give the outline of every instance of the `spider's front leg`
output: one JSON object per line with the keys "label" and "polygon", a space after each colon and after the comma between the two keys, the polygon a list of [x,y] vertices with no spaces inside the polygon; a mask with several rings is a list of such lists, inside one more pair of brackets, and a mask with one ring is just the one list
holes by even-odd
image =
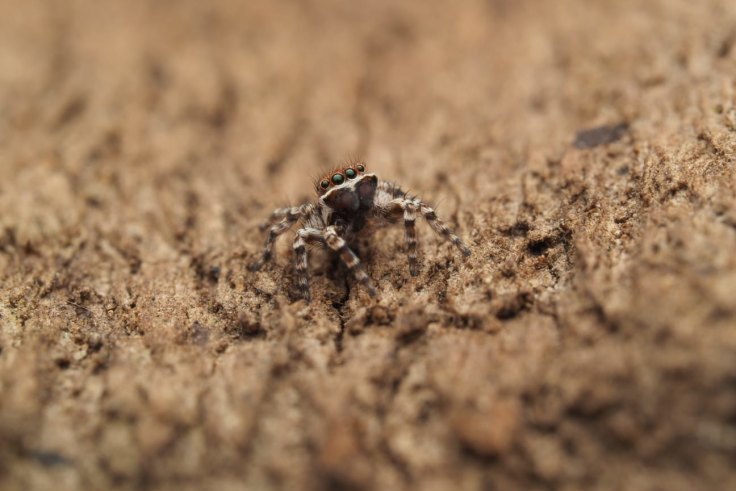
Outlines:
{"label": "spider's front leg", "polygon": [[357,256],[350,248],[344,239],[338,235],[336,228],[330,225],[325,231],[324,236],[326,243],[330,249],[338,253],[342,261],[355,276],[358,281],[365,286],[370,296],[376,296],[376,291],[360,260]]}
{"label": "spider's front leg", "polygon": [[299,213],[299,207],[284,207],[275,209],[267,219],[259,225],[259,230],[264,231],[275,223],[280,221],[284,219],[285,217]]}
{"label": "spider's front leg", "polygon": [[303,228],[298,231],[293,243],[293,247],[295,255],[295,264],[296,282],[302,296],[307,303],[311,303],[311,293],[309,283],[307,244],[324,244],[325,240],[324,236],[319,229],[311,228]]}
{"label": "spider's front leg", "polygon": [[271,259],[274,244],[278,237],[288,230],[294,223],[311,211],[311,205],[307,205],[296,207],[278,209],[273,212],[269,220],[281,217],[279,222],[271,226],[265,242],[263,251],[260,258],[255,262],[249,265],[248,268],[251,271],[258,271],[265,263]]}

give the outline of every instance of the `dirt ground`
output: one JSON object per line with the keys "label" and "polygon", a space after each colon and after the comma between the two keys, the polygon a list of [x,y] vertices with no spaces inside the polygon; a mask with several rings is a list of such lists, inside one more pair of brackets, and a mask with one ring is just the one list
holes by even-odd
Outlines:
{"label": "dirt ground", "polygon": [[[731,0],[392,1],[80,1],[2,0],[0,15],[0,489],[158,489],[683,490],[736,488],[736,3]],[[313,256],[312,304],[299,300],[294,284],[290,235],[279,243],[274,264],[255,274],[245,269],[263,247],[258,226],[274,207],[313,199],[312,177],[352,155],[366,160],[371,170],[420,194],[464,237],[474,254],[466,260],[419,222],[422,271],[415,279],[408,271],[401,227],[379,231],[358,249],[380,294],[373,300],[324,254]]]}

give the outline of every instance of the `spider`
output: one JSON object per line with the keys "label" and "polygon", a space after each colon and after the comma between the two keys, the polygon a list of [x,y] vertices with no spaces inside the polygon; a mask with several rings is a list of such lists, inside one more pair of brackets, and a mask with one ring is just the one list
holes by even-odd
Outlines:
{"label": "spider", "polygon": [[415,225],[417,214],[421,214],[435,232],[451,242],[467,257],[472,253],[463,242],[436,214],[432,207],[407,193],[394,183],[379,180],[374,173],[368,173],[365,163],[359,162],[329,172],[314,184],[319,197],[316,203],[308,203],[297,206],[276,209],[261,227],[261,231],[271,226],[260,259],[248,266],[251,271],[257,271],[271,258],[275,241],[295,223],[301,221],[302,226],[298,231],[293,243],[297,284],[302,296],[307,302],[311,301],[308,270],[307,245],[325,246],[335,252],[371,296],[375,296],[376,291],[360,260],[349,245],[359,236],[378,226],[396,223],[403,218],[410,274],[415,277],[418,273],[417,256],[417,234]]}

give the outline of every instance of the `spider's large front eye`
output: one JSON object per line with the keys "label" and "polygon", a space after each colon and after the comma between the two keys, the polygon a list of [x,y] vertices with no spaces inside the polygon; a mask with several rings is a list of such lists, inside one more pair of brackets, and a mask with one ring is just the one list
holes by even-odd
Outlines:
{"label": "spider's large front eye", "polygon": [[326,189],[328,188],[330,183],[329,182],[326,178],[325,180],[322,180],[320,184],[321,188]]}
{"label": "spider's large front eye", "polygon": [[351,168],[349,168],[345,170],[345,175],[350,179],[354,178],[357,174],[355,170]]}
{"label": "spider's large front eye", "polygon": [[365,171],[365,167],[363,165],[359,164],[356,167],[359,172],[363,172]]}
{"label": "spider's large front eye", "polygon": [[345,179],[342,174],[339,174],[339,173],[332,176],[332,182],[337,185],[342,184],[345,180]]}

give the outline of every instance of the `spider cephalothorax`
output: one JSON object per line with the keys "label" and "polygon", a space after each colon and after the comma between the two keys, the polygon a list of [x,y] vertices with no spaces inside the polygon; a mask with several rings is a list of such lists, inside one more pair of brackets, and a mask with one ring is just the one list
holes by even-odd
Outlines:
{"label": "spider cephalothorax", "polygon": [[366,174],[365,164],[357,163],[342,169],[337,169],[317,181],[316,187],[320,196],[320,202],[334,211],[337,215],[345,215],[344,219],[361,210],[367,210],[373,207],[373,199],[376,191],[378,180],[374,174]]}
{"label": "spider cephalothorax", "polygon": [[315,185],[319,198],[316,203],[308,203],[300,206],[276,209],[262,228],[270,227],[262,255],[259,260],[250,266],[250,270],[259,270],[271,257],[275,240],[296,222],[301,220],[302,226],[298,231],[293,244],[295,254],[297,281],[303,297],[310,302],[311,296],[308,279],[307,244],[325,246],[339,254],[340,258],[366,288],[371,296],[375,295],[375,290],[359,259],[348,245],[367,229],[366,224],[383,225],[396,223],[403,218],[410,273],[414,276],[418,275],[417,258],[417,237],[415,225],[417,214],[423,216],[434,231],[453,243],[466,256],[470,256],[470,251],[458,236],[453,233],[437,216],[432,208],[418,199],[409,195],[393,183],[379,180],[375,174],[368,173],[365,163],[358,162],[334,170],[316,181]]}

